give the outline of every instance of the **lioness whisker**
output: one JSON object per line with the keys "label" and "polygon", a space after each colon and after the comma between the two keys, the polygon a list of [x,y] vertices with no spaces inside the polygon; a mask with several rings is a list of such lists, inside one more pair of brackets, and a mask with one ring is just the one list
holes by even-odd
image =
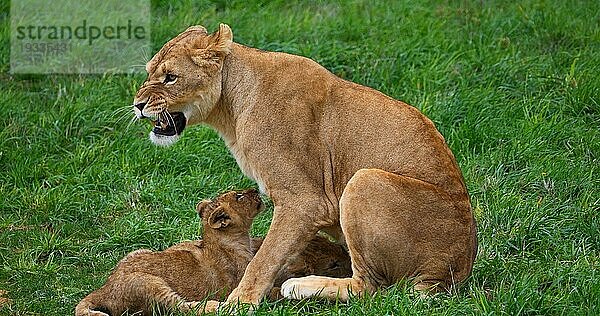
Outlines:
{"label": "lioness whisker", "polygon": [[[121,124],[126,120],[130,117],[133,122],[136,118],[134,115],[126,115],[126,114],[125,110],[120,111],[122,112],[116,119],[114,122],[114,125],[117,126]],[[116,113],[111,116],[113,117],[117,116],[117,114]],[[127,125],[131,125],[132,122],[131,122]]]}
{"label": "lioness whisker", "polygon": [[116,126],[120,125],[123,122],[128,118],[128,116],[122,115],[119,117],[117,117],[113,124]]}
{"label": "lioness whisker", "polygon": [[[194,102],[194,104],[200,113],[202,113],[202,110],[199,104],[200,103]],[[205,103],[205,99],[203,95],[201,94],[198,96],[202,99],[203,103]]]}
{"label": "lioness whisker", "polygon": [[117,117],[117,119],[115,122],[115,124],[117,124],[121,122],[123,120],[129,116],[124,115],[126,114],[126,112],[131,112],[131,106],[124,106],[116,109],[111,113],[110,117],[112,118]]}
{"label": "lioness whisker", "polygon": [[121,108],[117,109],[111,113],[111,117],[114,117],[118,115],[120,116],[124,116],[124,115],[127,111],[131,111],[131,108],[127,107],[128,108]]}
{"label": "lioness whisker", "polygon": [[127,125],[125,129],[125,131],[129,131],[130,128],[134,121],[136,121],[136,118],[137,117],[133,116]]}
{"label": "lioness whisker", "polygon": [[118,117],[114,122],[113,125],[116,126],[120,125],[126,118],[125,116],[120,116],[122,117]]}

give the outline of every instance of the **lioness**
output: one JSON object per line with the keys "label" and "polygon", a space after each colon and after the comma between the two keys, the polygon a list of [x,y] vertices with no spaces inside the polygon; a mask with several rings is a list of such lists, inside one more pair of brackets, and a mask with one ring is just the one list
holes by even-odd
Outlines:
{"label": "lioness", "polygon": [[[153,308],[164,309],[175,309],[185,312],[196,309],[199,314],[203,313],[202,301],[208,298],[215,299],[228,294],[239,282],[247,265],[262,243],[260,238],[250,238],[249,231],[253,219],[263,207],[257,190],[245,191],[232,191],[221,195],[212,201],[202,201],[197,206],[197,211],[202,219],[204,230],[203,240],[180,243],[160,252],[155,252],[145,249],[134,251],[121,260],[102,287],[86,296],[75,308],[75,316],[91,315],[96,316],[119,315],[126,312],[151,316]],[[293,260],[292,264],[279,275],[277,286],[290,277],[304,276],[315,273],[322,275],[343,277],[351,275],[350,259],[346,251],[340,246],[332,243],[322,237],[315,237],[305,252]],[[270,297],[277,298],[279,292],[273,291]]]}
{"label": "lioness", "polygon": [[166,43],[146,65],[148,77],[136,93],[133,108],[138,118],[150,118],[155,124],[149,136],[156,145],[172,144],[189,124],[205,123],[218,131],[245,174],[256,181],[262,191],[270,196],[275,206],[272,224],[261,248],[249,264],[239,285],[228,297],[227,303],[238,302],[256,304],[271,288],[279,272],[293,257],[304,249],[317,231],[321,230],[346,243],[351,254],[353,274],[351,278],[336,279],[312,277],[288,282],[282,289],[285,296],[297,298],[314,295],[347,299],[349,291],[358,294],[369,292],[409,277],[417,289],[446,289],[470,276],[476,253],[476,227],[463,177],[453,155],[432,122],[415,108],[372,89],[341,79],[310,59],[284,53],[262,51],[235,43],[229,26],[221,24],[217,32],[210,34],[201,26],[191,27]]}

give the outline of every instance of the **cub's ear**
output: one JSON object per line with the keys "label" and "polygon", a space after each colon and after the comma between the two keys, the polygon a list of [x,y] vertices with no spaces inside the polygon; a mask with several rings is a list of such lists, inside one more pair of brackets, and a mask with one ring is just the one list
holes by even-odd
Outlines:
{"label": "cub's ear", "polygon": [[231,222],[231,218],[229,214],[224,206],[220,206],[213,211],[209,214],[207,220],[206,220],[209,226],[214,229],[219,229],[227,227]]}
{"label": "cub's ear", "polygon": [[208,205],[212,202],[209,200],[203,200],[199,202],[198,203],[196,206],[196,210],[200,218],[204,218],[206,214],[203,214],[206,212]]}

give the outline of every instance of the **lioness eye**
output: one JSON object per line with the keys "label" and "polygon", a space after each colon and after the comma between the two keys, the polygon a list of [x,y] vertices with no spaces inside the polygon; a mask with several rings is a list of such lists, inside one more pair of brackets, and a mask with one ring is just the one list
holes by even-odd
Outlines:
{"label": "lioness eye", "polygon": [[165,78],[163,83],[167,83],[174,82],[177,78],[177,76],[173,74],[167,73],[165,76]]}

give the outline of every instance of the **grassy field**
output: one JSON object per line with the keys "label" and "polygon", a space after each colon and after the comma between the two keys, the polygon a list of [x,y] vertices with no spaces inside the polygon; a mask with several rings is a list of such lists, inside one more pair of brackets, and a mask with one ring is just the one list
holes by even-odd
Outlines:
{"label": "grassy field", "polygon": [[[478,225],[479,252],[472,277],[452,294],[419,299],[401,284],[379,294],[344,304],[315,301],[264,303],[255,315],[278,314],[402,315],[409,314],[600,315],[600,1],[463,1],[354,1],[335,2],[247,1],[152,1],[152,33],[153,51],[191,24],[201,24],[214,31],[220,21],[230,24],[237,42],[267,50],[283,51],[311,57],[342,78],[364,84],[416,106],[434,121],[456,155],[467,182]],[[255,186],[243,176],[218,135],[206,127],[188,128],[179,143],[167,149],[153,146],[147,138],[150,125],[129,121],[133,115],[128,107],[144,75],[69,76],[9,75],[9,2],[0,2],[0,257],[0,287],[13,302],[0,308],[0,315],[69,315],[82,297],[102,284],[113,266],[127,253],[138,248],[162,249],[181,240],[196,239],[200,230],[193,205],[199,200],[228,189]],[[256,221],[252,234],[264,236],[271,218],[268,210]]]}

